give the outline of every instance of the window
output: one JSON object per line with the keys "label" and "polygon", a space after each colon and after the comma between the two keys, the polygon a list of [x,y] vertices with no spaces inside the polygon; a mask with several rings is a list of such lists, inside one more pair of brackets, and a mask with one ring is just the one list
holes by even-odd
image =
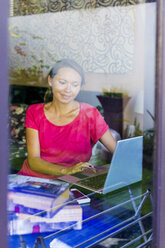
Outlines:
{"label": "window", "polygon": [[[153,27],[150,22],[151,21],[155,20],[156,19],[151,19],[149,18],[151,13],[155,16],[156,10],[156,6],[152,9],[150,9],[150,7],[145,9],[145,11],[148,11],[148,18],[145,23],[145,25],[149,25],[150,29],[147,34],[145,32],[144,39],[147,39],[148,43],[145,43],[145,47],[143,41],[145,40],[140,40],[137,46],[140,44],[143,47],[138,47],[143,50],[142,55],[143,53],[143,61],[141,65],[140,64],[140,60],[139,60],[135,62],[139,62],[139,70],[145,67],[143,66],[146,65],[145,70],[142,75],[137,72],[139,81],[139,83],[144,81],[153,83],[152,92],[150,86],[142,85],[144,92],[145,92],[144,103],[144,104],[147,108],[152,101],[150,102],[151,98],[148,95],[154,97],[155,92],[154,91],[154,82],[152,81],[154,77],[153,73],[155,73],[149,68],[154,68],[155,65],[154,65],[152,60],[150,56],[154,56],[154,55],[149,48],[154,49],[154,43],[150,43],[150,39],[149,38],[151,34],[150,30],[152,33],[151,26]],[[162,128],[164,121],[164,104],[162,95],[161,95],[158,90],[157,95],[156,103],[158,103],[159,104],[155,107],[159,106],[159,109],[155,108],[159,111],[157,111],[156,122],[157,127],[160,127],[158,131],[158,128],[156,129],[157,135],[157,136],[156,142],[158,151],[157,149],[156,157],[158,165],[159,173],[156,173],[155,184],[158,188],[159,183],[159,179],[161,179],[162,178],[164,174],[162,165],[164,160],[162,149],[164,148],[164,143],[163,128]],[[2,192],[1,196],[5,203],[4,192],[5,194],[4,186],[6,182],[4,177],[3,176],[3,172],[5,175],[6,169],[6,156],[7,149],[3,150],[7,145],[7,134],[5,134],[5,132],[1,130],[2,137],[0,141],[1,146],[1,152],[2,170],[1,180],[2,188],[1,186]],[[6,82],[7,80],[7,63],[5,59],[4,61],[5,56],[4,52],[6,48],[5,42],[4,43],[0,43],[0,50],[2,54],[1,59],[2,76],[2,81]],[[3,93],[1,93],[3,97],[0,97],[1,101],[0,115],[2,115],[2,120],[1,124],[4,123],[4,125],[2,126],[6,126],[5,111],[4,113],[5,108],[3,107],[7,107],[7,96],[5,99]],[[162,206],[163,202],[161,206],[162,192],[164,191],[159,191],[157,187],[156,195],[155,193],[154,197],[154,199],[159,201],[155,204],[156,214],[158,215],[159,210],[163,212]],[[12,37],[17,36],[14,38],[21,38],[22,33],[23,35],[25,30],[24,30],[14,29],[13,25],[11,25],[11,30],[10,30],[13,35]],[[162,70],[162,74],[158,74],[159,78],[158,84],[156,87],[161,90],[162,93],[164,89],[164,79],[163,68]],[[15,47],[15,52],[16,54],[21,56],[19,62],[21,63],[22,59],[25,57],[26,51],[22,50],[19,49],[21,48]],[[137,116],[136,116],[140,121],[140,125],[145,125],[148,121],[150,123],[152,128],[152,118],[150,119],[151,115],[149,114],[145,120],[142,120],[142,124],[141,123],[141,117]],[[102,78],[99,73],[100,67],[97,66],[99,65],[92,63],[94,64],[88,65],[91,70],[94,68],[96,70],[97,76],[101,80],[103,79]],[[115,67],[115,69],[111,67],[113,73],[115,70],[115,73],[110,76],[110,80],[113,80],[113,82],[117,81],[116,76],[117,76],[116,71],[118,74],[118,67]],[[159,223],[155,223],[156,229],[156,233],[158,236],[158,229],[160,223],[160,228],[164,227],[163,226],[162,222],[163,218],[157,218]],[[127,73],[132,68],[133,64],[129,63],[126,68],[122,67],[120,72],[124,73],[128,69]],[[3,13],[0,15],[3,21],[1,22],[6,21],[6,17],[3,18],[5,12],[4,10],[8,8],[7,7],[5,3],[5,1],[4,1]],[[42,40],[40,36],[36,37],[28,37],[32,34],[30,32],[26,37],[27,39]],[[87,75],[87,81],[91,81],[91,79],[95,77],[94,76],[90,71]],[[43,68],[47,69],[47,64],[42,64],[46,61],[36,61],[40,63],[39,66]],[[131,105],[127,105],[127,109],[125,111],[125,116],[129,116],[128,112],[131,111],[130,106]],[[127,79],[131,79],[130,75],[126,79],[122,74],[122,78],[123,80],[125,85],[127,85]],[[5,84],[1,83],[3,88],[0,89],[6,93],[7,93],[7,89]],[[1,33],[6,34],[5,28],[6,27],[1,25],[0,27],[2,31]],[[97,83],[97,90],[98,92],[102,90],[102,86]],[[106,81],[105,85],[106,89],[108,85],[109,79],[108,77],[104,80]],[[90,85],[88,85],[86,89],[83,90],[86,91],[92,91],[90,87]],[[160,73],[161,69],[159,66],[159,62],[158,62],[157,67],[158,73],[159,71]],[[135,89],[131,88],[132,92],[131,91],[132,96],[135,96],[135,92],[132,91]],[[128,59],[133,63],[136,61],[132,61],[134,57],[134,56]],[[154,104],[152,104],[152,114],[154,111]],[[155,3],[149,3],[148,6],[155,5]],[[130,17],[133,18],[135,13],[132,9],[131,11],[134,14]],[[145,15],[141,17],[145,16],[146,12],[142,13],[144,10],[139,14]],[[161,12],[163,8],[161,8],[157,9]],[[6,41],[5,39],[6,35],[4,35],[3,41]],[[2,213],[3,217],[4,217],[3,213],[6,211],[3,209]],[[38,68],[33,67],[34,71],[38,69]],[[141,8],[139,4],[136,9]],[[147,93],[147,97],[148,101],[146,101],[146,91]],[[47,51],[46,52],[45,50],[43,55],[44,57]],[[5,247],[7,243],[3,244],[2,246]],[[155,173],[157,170],[156,165],[155,167]],[[160,236],[160,240],[162,238],[163,241],[163,236]],[[27,42],[28,45],[27,52],[29,48],[29,44]],[[163,48],[161,47],[160,46],[159,51]],[[140,85],[136,85],[136,87],[140,87]],[[135,121],[131,118],[131,122]],[[135,47],[130,47],[131,50]],[[161,185],[163,189],[163,182]],[[156,28],[156,22],[154,24]],[[142,31],[144,31],[143,27],[142,27]],[[160,51],[160,57],[162,53]],[[38,70],[37,73],[41,73]],[[161,170],[162,174],[159,174]],[[148,35],[148,39],[146,36],[145,35]],[[23,44],[22,40],[20,43]],[[146,59],[148,58],[148,55],[150,59]],[[159,233],[162,235],[162,232]],[[131,53],[130,51],[130,55],[131,57]],[[18,53],[22,53],[22,55],[20,54]],[[37,82],[38,84],[41,82]],[[149,108],[149,112],[151,112],[150,110]],[[1,242],[5,242],[7,241],[3,241]],[[156,31],[155,34],[153,35],[156,35]],[[3,229],[2,232],[0,233],[3,233]],[[106,38],[109,39],[109,37]],[[150,77],[151,75],[152,79]],[[84,63],[86,66],[85,62]],[[149,63],[150,65],[147,64]],[[151,74],[152,71],[152,76]],[[159,204],[160,201],[160,206]]]}

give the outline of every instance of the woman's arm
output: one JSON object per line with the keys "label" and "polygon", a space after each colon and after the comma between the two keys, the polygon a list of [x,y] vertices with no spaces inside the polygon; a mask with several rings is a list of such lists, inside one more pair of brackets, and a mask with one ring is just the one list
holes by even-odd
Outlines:
{"label": "woman's arm", "polygon": [[100,142],[112,153],[114,152],[116,146],[116,142],[111,133],[109,129],[103,134],[104,135],[100,138]]}
{"label": "woman's arm", "polygon": [[38,132],[37,130],[30,128],[26,128],[26,137],[28,156],[28,162],[31,169],[31,170],[45,174],[51,175],[54,176],[61,176],[69,174],[72,174],[77,172],[82,171],[83,168],[87,168],[91,165],[88,163],[79,163],[71,167],[66,167],[48,162],[40,158],[40,146]]}

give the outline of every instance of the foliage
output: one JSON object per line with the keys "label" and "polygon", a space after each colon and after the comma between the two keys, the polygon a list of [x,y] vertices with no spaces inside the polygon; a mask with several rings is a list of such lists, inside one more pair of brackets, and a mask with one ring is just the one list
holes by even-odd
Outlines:
{"label": "foliage", "polygon": [[45,68],[49,68],[49,66],[43,65],[43,61],[41,59],[38,63],[38,65],[34,65],[28,68],[24,69],[23,69],[19,67],[16,70],[12,71],[11,69],[10,73],[10,77],[15,79],[19,81],[20,80],[24,80],[24,82],[27,81],[36,81],[41,80],[39,79],[43,77],[43,70],[41,69]]}
{"label": "foliage", "polygon": [[114,98],[118,98],[125,97],[127,96],[128,98],[128,93],[124,90],[121,88],[112,88],[108,91],[107,89],[103,88],[102,91],[103,91],[103,95],[106,96]]}
{"label": "foliage", "polygon": [[[153,162],[154,150],[154,138],[155,132],[154,128],[146,129],[148,130],[142,131],[140,128],[140,123],[137,122],[136,117],[134,123],[135,128],[134,137],[141,136],[143,136],[143,160],[144,166],[149,168],[152,169]],[[154,122],[155,119],[154,116],[147,110],[148,113]]]}
{"label": "foliage", "polygon": [[[144,146],[146,150],[146,152],[147,150],[150,155],[151,151],[153,151],[154,142],[154,138],[155,132],[154,128],[151,128],[144,131]],[[150,110],[147,110],[148,114],[149,114],[153,121],[155,121],[155,119],[153,115],[148,111]]]}
{"label": "foliage", "polygon": [[149,114],[153,121],[155,121],[155,117],[153,116],[149,110],[147,110],[148,115]]}
{"label": "foliage", "polygon": [[26,61],[29,56],[31,60],[31,66],[26,68],[21,68],[21,64],[19,67],[15,68],[12,70],[10,70],[10,76],[13,82],[14,81],[20,81],[22,80],[23,82],[30,81],[34,81],[43,80],[43,73],[45,69],[48,70],[50,65],[46,65],[43,58],[45,53],[47,57],[51,57],[51,61],[57,62],[56,61],[52,55],[46,50],[44,46],[40,50],[40,51],[36,56],[36,52],[32,49],[28,49],[30,45],[28,44],[27,40],[31,39],[37,41],[41,41],[44,39],[27,31],[18,29],[18,28],[19,27],[15,26],[14,27],[10,26],[9,29],[11,40],[13,39],[17,41],[17,45],[15,45],[12,49],[16,52],[16,56],[20,56],[25,57]]}
{"label": "foliage", "polygon": [[154,144],[154,128],[149,129],[144,131],[144,136],[143,134],[144,138],[144,147],[147,154],[151,154],[152,155],[153,148]]}
{"label": "foliage", "polygon": [[[151,169],[153,165],[154,153],[154,142],[155,132],[154,128],[152,128],[145,130],[143,133],[143,145],[144,149],[142,150],[144,150],[143,154],[144,160],[143,158],[145,166],[149,166]],[[148,111],[150,110],[147,110],[148,114],[149,114],[153,121],[155,121],[155,119],[153,115]]]}
{"label": "foliage", "polygon": [[143,132],[140,128],[140,123],[137,123],[136,117],[134,123],[135,129],[134,135],[135,137],[138,136],[142,136],[143,134]]}
{"label": "foliage", "polygon": [[96,107],[102,116],[104,116],[104,114],[103,107],[99,105],[96,106]]}

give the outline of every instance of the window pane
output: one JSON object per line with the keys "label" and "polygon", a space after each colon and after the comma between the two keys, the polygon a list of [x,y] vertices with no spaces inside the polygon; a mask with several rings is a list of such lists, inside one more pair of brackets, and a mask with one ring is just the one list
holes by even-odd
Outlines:
{"label": "window pane", "polygon": [[[52,1],[48,0],[42,1],[16,1],[12,0],[10,5],[9,36],[10,96],[10,161],[11,173],[17,173],[21,168],[23,163],[27,156],[27,152],[24,125],[26,111],[29,105],[46,101],[49,102],[48,88],[48,74],[52,66],[59,60],[66,58],[70,58],[76,61],[83,67],[85,74],[85,83],[76,99],[77,101],[87,103],[97,108],[103,116],[116,140],[134,137],[143,135],[143,182],[139,192],[144,193],[148,188],[152,189],[153,145],[154,137],[155,73],[155,48],[156,26],[156,1],[145,2],[139,1],[103,1],[99,0],[89,1],[90,0],[82,1]],[[101,143],[97,143],[93,150],[93,155],[89,161],[97,165],[110,163],[112,156]],[[145,228],[152,226],[150,217],[144,224]],[[143,214],[151,210],[151,205],[149,202],[148,207],[144,207]],[[103,103],[108,97],[109,102]]]}

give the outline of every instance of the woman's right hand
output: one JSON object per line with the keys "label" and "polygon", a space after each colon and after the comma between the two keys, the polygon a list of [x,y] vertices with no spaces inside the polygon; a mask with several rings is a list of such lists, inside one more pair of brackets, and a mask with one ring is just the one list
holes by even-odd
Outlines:
{"label": "woman's right hand", "polygon": [[87,162],[81,162],[79,163],[78,163],[68,168],[68,174],[73,174],[78,172],[82,172],[83,170],[88,169],[92,170],[93,172],[97,172],[96,171],[93,165]]}

